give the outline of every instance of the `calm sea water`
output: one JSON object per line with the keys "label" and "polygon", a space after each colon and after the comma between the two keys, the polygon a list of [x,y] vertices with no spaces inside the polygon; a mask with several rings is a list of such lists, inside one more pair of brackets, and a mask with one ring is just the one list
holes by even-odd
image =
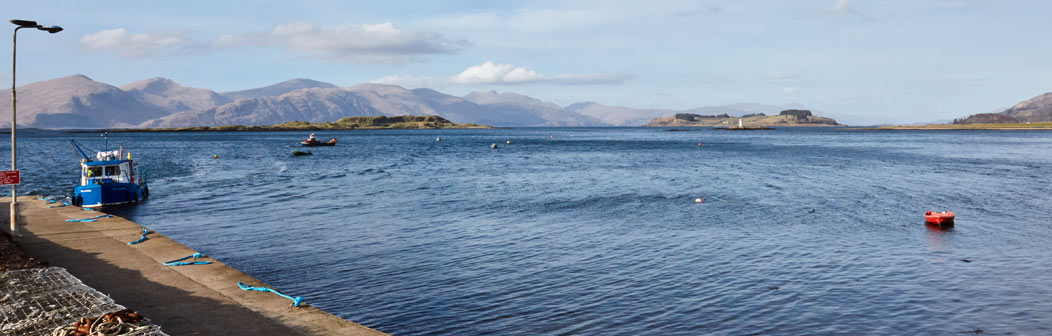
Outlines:
{"label": "calm sea water", "polygon": [[[579,334],[584,335],[688,334],[949,334],[982,331],[989,333],[1052,334],[1052,131],[906,131],[886,132],[804,129],[746,132],[708,130],[672,132],[662,128],[541,128],[535,129],[318,132],[318,138],[339,137],[337,147],[311,149],[313,157],[290,157],[299,132],[114,134],[111,141],[123,143],[151,173],[151,200],[135,207],[112,210],[341,317],[397,335]],[[67,143],[71,137],[96,150],[103,145],[98,134],[20,132],[20,166],[26,179],[21,191],[56,197],[69,196],[78,158]],[[925,210],[956,211],[956,228],[940,231],[922,224]]]}

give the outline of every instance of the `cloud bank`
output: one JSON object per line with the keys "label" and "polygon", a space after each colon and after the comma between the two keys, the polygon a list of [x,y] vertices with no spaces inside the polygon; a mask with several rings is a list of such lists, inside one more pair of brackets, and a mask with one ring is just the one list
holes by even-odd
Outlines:
{"label": "cloud bank", "polygon": [[370,24],[354,24],[327,26],[317,26],[308,22],[296,22],[278,25],[266,32],[234,35],[223,35],[213,41],[212,46],[216,48],[232,48],[244,46],[258,46],[277,45],[289,51],[305,54],[313,58],[331,60],[348,63],[394,63],[412,61],[423,55],[434,54],[452,54],[470,45],[467,41],[459,40],[451,40],[436,32],[426,31],[406,31],[396,28],[392,23]]}
{"label": "cloud bank", "polygon": [[636,77],[628,74],[560,74],[548,76],[540,74],[533,70],[508,64],[497,64],[491,61],[487,61],[481,64],[469,67],[460,73],[452,76],[444,77],[409,76],[386,76],[373,81],[374,83],[393,84],[414,87],[423,87],[457,85],[514,85],[537,84],[572,85],[618,85]]}
{"label": "cloud bank", "polygon": [[82,49],[94,51],[111,51],[124,58],[140,58],[157,55],[176,54],[185,54],[201,50],[201,45],[197,44],[182,34],[159,32],[132,34],[128,34],[124,28],[105,30],[82,37],[79,42]]}
{"label": "cloud bank", "polygon": [[250,33],[222,35],[208,43],[198,43],[181,34],[161,32],[130,34],[123,28],[105,30],[80,38],[80,45],[84,50],[113,52],[124,58],[139,58],[176,53],[201,52],[247,47],[276,46],[288,51],[311,58],[348,63],[398,63],[418,60],[425,55],[455,53],[469,46],[468,41],[448,39],[438,32],[426,31],[407,31],[399,29],[391,23],[318,26],[308,22],[296,22],[277,25],[267,31]]}

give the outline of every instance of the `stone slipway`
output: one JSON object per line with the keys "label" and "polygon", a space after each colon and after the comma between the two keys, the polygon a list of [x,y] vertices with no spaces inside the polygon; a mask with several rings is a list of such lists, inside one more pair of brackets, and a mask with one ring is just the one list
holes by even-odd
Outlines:
{"label": "stone slipway", "polygon": [[[184,266],[164,266],[163,262],[187,256],[196,252],[155,232],[150,233],[147,240],[137,245],[126,244],[139,238],[140,225],[119,217],[104,218],[94,222],[66,222],[67,219],[85,219],[101,214],[71,206],[51,208],[54,204],[28,197],[19,197],[19,219],[22,236],[16,239],[28,254],[46,261],[52,266],[63,267],[87,285],[110,296],[116,302],[141,313],[169,335],[386,335],[380,332],[334,316],[311,306],[307,297],[298,309],[290,307],[291,301],[271,293],[240,290],[236,283],[242,282],[250,286],[267,286],[256,279],[210,258],[213,264]],[[0,198],[0,217],[6,232],[10,198]]]}

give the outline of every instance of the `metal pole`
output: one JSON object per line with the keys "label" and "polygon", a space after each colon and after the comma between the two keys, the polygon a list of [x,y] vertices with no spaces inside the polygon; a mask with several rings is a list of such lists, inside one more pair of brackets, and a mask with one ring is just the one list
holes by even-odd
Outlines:
{"label": "metal pole", "polygon": [[[17,170],[16,157],[16,77],[15,73],[16,65],[17,31],[23,27],[15,27],[13,35],[12,68],[11,113],[11,161],[12,170]],[[17,185],[11,184],[12,199],[10,205],[10,229],[12,237],[18,237],[19,233],[17,223]]]}

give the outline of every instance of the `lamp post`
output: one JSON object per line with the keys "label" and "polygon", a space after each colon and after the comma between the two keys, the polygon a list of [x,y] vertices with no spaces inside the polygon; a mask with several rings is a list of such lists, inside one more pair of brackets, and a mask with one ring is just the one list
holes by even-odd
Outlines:
{"label": "lamp post", "polygon": [[[19,29],[26,28],[34,28],[54,34],[63,30],[63,28],[56,26],[45,26],[37,24],[35,21],[23,20],[10,20],[11,23],[17,26],[14,30],[13,37],[12,62],[11,117],[11,170],[17,170],[16,141],[16,83],[15,79],[17,40],[17,33]],[[17,184],[11,184],[12,198],[10,205],[10,228],[12,237],[19,236],[16,218],[17,218]]]}

